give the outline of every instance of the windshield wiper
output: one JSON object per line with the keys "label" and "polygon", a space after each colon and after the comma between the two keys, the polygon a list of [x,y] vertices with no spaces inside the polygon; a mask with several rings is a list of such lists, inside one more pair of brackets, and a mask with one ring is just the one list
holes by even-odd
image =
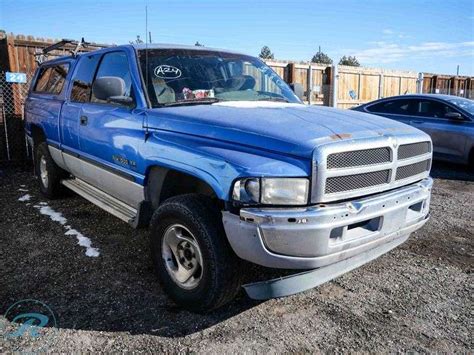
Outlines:
{"label": "windshield wiper", "polygon": [[290,102],[286,99],[282,97],[270,97],[266,98],[259,99],[256,101],[272,101],[283,102],[288,102],[286,103]]}
{"label": "windshield wiper", "polygon": [[165,103],[160,105],[160,107],[180,106],[183,105],[194,105],[207,104],[211,104],[216,103],[220,101],[218,98],[202,98],[200,99],[196,99],[184,100],[173,102]]}

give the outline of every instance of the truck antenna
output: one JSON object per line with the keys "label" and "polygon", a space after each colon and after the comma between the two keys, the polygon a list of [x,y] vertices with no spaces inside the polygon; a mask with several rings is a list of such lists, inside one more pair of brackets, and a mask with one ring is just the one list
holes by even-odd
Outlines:
{"label": "truck antenna", "polygon": [[[149,86],[148,64],[148,38],[147,34],[149,34],[150,40],[151,42],[151,33],[152,32],[148,33],[148,7],[149,6],[145,5],[145,82],[146,86],[145,90],[148,90]],[[145,131],[145,142],[146,142],[149,136],[148,123],[148,118],[146,112],[145,113],[145,118],[144,116],[145,122],[144,121]]]}
{"label": "truck antenna", "polygon": [[148,80],[149,82],[148,73],[148,35],[147,37],[148,31],[148,7],[149,6],[145,5],[145,69],[146,83],[146,87],[148,91]]}

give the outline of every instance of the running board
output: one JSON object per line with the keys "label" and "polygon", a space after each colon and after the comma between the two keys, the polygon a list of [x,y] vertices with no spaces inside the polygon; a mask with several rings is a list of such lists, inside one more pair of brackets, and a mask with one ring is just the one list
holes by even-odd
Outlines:
{"label": "running board", "polygon": [[108,194],[77,178],[62,180],[61,182],[63,185],[99,207],[124,221],[128,223],[133,223],[133,222],[137,216],[137,210]]}

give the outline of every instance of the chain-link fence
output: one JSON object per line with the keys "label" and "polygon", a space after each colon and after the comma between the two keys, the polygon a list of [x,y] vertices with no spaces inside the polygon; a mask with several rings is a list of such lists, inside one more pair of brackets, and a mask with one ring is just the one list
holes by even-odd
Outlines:
{"label": "chain-link fence", "polygon": [[24,125],[24,104],[34,73],[26,73],[26,83],[17,83],[7,82],[5,72],[0,72],[0,162],[11,161],[23,161],[31,159],[31,151],[25,138]]}

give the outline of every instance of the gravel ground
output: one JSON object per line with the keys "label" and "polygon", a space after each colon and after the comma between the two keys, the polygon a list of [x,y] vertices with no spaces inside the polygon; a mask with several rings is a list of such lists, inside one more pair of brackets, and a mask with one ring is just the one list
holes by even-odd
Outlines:
{"label": "gravel ground", "polygon": [[[23,299],[35,299],[44,302],[56,313],[59,329],[47,328],[40,337],[0,338],[0,352],[44,349],[62,352],[77,350],[92,351],[240,352],[244,351],[281,352],[345,351],[349,350],[377,352],[411,351],[426,352],[472,352],[472,286],[474,222],[474,175],[457,166],[435,165],[433,172],[435,179],[431,210],[432,218],[423,229],[413,234],[405,244],[371,263],[317,288],[295,296],[259,303],[249,300],[243,293],[231,304],[209,315],[197,315],[178,309],[164,294],[155,277],[149,255],[147,232],[135,230],[74,194],[59,200],[47,201],[41,197],[30,169],[0,168],[0,201],[1,205],[0,234],[0,314],[4,315],[11,304]],[[75,235],[65,235],[65,224],[91,239],[92,247],[98,248],[101,256],[89,257]],[[46,202],[55,211],[61,212],[68,222],[63,225],[40,213],[41,202]],[[251,279],[261,278],[267,271],[256,268],[247,275]],[[31,195],[30,201],[17,201],[26,194]]]}

